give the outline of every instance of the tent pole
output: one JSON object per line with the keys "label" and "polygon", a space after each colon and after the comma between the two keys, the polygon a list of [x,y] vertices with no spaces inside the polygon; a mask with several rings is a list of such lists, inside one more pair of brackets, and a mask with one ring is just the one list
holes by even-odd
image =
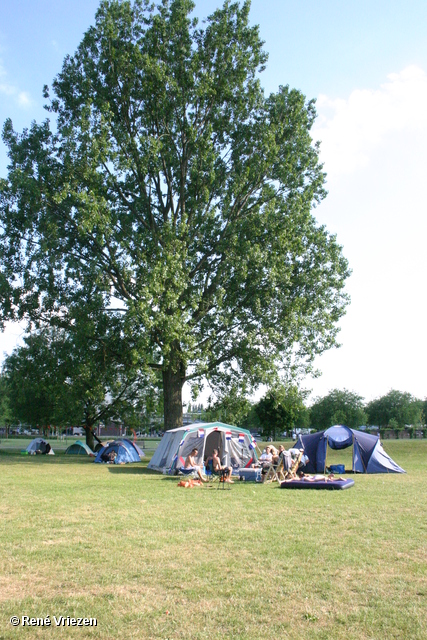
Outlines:
{"label": "tent pole", "polygon": [[326,461],[327,463],[328,447],[328,435],[326,438],[326,452],[325,456],[324,467],[323,474],[327,473],[326,472],[326,468],[327,466]]}
{"label": "tent pole", "polygon": [[354,464],[355,453],[354,444],[355,436],[354,438],[354,433],[352,433],[352,445],[353,449],[352,456],[352,472],[355,473]]}

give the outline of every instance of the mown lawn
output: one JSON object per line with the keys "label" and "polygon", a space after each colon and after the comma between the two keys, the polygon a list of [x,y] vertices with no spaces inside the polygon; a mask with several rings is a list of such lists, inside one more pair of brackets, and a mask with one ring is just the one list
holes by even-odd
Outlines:
{"label": "mown lawn", "polygon": [[[405,475],[355,476],[355,487],[345,491],[282,491],[274,484],[236,483],[230,491],[207,488],[188,490],[177,487],[177,479],[149,472],[144,463],[120,467],[93,464],[91,460],[61,455],[29,457],[0,450],[0,638],[129,638],[164,640],[291,638],[350,640],[424,640],[427,636],[427,441],[385,441],[386,451],[409,472]],[[11,615],[97,617],[98,627],[11,627]],[[341,452],[333,452],[328,462],[348,462]]]}

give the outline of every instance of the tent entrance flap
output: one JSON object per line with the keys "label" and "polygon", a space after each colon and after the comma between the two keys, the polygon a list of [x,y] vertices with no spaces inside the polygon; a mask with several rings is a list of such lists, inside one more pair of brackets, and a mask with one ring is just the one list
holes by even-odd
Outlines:
{"label": "tent entrance flap", "polygon": [[218,450],[220,459],[224,456],[223,443],[223,433],[218,430],[211,432],[206,438],[204,452],[204,459],[206,460],[207,457],[212,456],[214,448]]}

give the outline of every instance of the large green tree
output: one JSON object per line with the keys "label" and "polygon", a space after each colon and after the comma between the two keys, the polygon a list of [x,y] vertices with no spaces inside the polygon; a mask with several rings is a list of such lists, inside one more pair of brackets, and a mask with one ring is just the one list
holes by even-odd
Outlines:
{"label": "large green tree", "polygon": [[209,421],[221,421],[225,423],[238,425],[239,426],[244,426],[245,421],[252,409],[252,403],[240,392],[240,388],[236,387],[231,387],[227,394],[221,393],[218,399],[214,400],[210,396],[208,406],[204,413],[204,420]]}
{"label": "large green tree", "polygon": [[0,427],[4,428],[6,433],[6,438],[8,435],[10,426],[13,420],[13,415],[11,409],[9,393],[6,377],[2,374],[0,374]]}
{"label": "large green tree", "polygon": [[341,390],[335,389],[325,396],[321,398],[317,398],[310,409],[310,425],[317,430],[322,430],[338,424],[347,426],[351,428],[357,428],[367,423],[367,416],[365,411],[363,398],[356,394],[345,389]]}
{"label": "large green tree", "polygon": [[310,132],[316,109],[299,91],[284,86],[266,98],[258,78],[267,61],[257,27],[249,24],[250,3],[226,3],[206,20],[201,29],[191,15],[194,5],[191,0],[163,0],[156,9],[143,0],[104,0],[75,54],[67,57],[53,85],[48,108],[56,122],[52,130],[48,121],[17,134],[8,119],[2,134],[9,151],[9,174],[0,186],[1,250],[0,290],[3,319],[29,317],[38,322],[67,321],[70,308],[82,297],[101,296],[104,309],[116,308],[124,317],[124,332],[138,343],[140,359],[162,372],[166,429],[182,423],[182,384],[206,379],[226,390],[244,378],[247,388],[270,380],[276,371],[292,366],[309,368],[314,356],[335,345],[338,322],[348,301],[343,289],[349,267],[335,238],[315,222],[311,209],[325,197],[324,176]]}
{"label": "large green tree", "polygon": [[369,424],[384,427],[389,426],[393,428],[402,429],[407,425],[418,425],[422,423],[423,414],[422,413],[423,405],[422,401],[418,400],[409,393],[396,390],[391,390],[389,393],[374,400],[369,403],[366,408]]}
{"label": "large green tree", "polygon": [[11,410],[15,419],[38,427],[82,425],[85,429],[87,445],[94,449],[94,425],[109,419],[125,420],[129,427],[140,422],[142,413],[154,402],[147,390],[151,389],[150,372],[141,370],[130,345],[124,350],[119,326],[109,317],[100,315],[95,318],[87,317],[71,330],[55,327],[41,330],[25,337],[24,344],[16,348],[5,360],[3,367]]}
{"label": "large green tree", "polygon": [[425,427],[427,424],[427,398],[425,398],[421,403],[421,412],[420,416],[421,424],[422,425]]}
{"label": "large green tree", "polygon": [[302,391],[293,385],[280,386],[268,391],[266,395],[255,405],[255,412],[257,413],[261,426],[263,437],[272,437],[274,441],[285,431],[290,432],[297,427],[304,427],[308,426],[308,411],[304,403],[306,393]]}
{"label": "large green tree", "polygon": [[[44,341],[41,345],[38,337],[33,337],[23,346],[16,347],[13,353],[6,358],[3,364],[3,377],[5,381],[8,399],[14,421],[24,423],[39,428],[44,428],[51,424],[56,424],[55,418],[56,394],[51,383],[55,379],[50,368],[49,358],[51,353],[48,345]],[[37,354],[36,363],[33,357]]]}

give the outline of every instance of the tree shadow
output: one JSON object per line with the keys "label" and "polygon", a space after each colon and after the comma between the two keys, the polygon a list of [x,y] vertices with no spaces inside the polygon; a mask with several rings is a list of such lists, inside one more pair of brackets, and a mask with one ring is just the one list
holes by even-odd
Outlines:
{"label": "tree shadow", "polygon": [[133,465],[129,466],[125,465],[108,465],[108,471],[113,474],[150,475],[152,476],[159,475],[159,473],[144,466],[139,466]]}
{"label": "tree shadow", "polygon": [[[14,465],[52,465],[71,466],[90,465],[94,464],[95,458],[90,456],[76,455],[67,455],[63,452],[58,452],[53,455],[23,455],[20,450],[8,450],[0,448],[0,456],[3,463]],[[147,475],[160,475],[159,472],[147,468],[148,460],[130,465],[116,465],[96,464],[95,467],[100,467],[107,466],[110,473],[122,474]]]}
{"label": "tree shadow", "polygon": [[18,464],[41,465],[45,464],[52,465],[71,465],[91,464],[95,461],[93,457],[85,456],[79,456],[65,455],[64,452],[59,452],[54,455],[24,455],[19,451],[0,449],[0,454],[2,461],[8,464]]}

